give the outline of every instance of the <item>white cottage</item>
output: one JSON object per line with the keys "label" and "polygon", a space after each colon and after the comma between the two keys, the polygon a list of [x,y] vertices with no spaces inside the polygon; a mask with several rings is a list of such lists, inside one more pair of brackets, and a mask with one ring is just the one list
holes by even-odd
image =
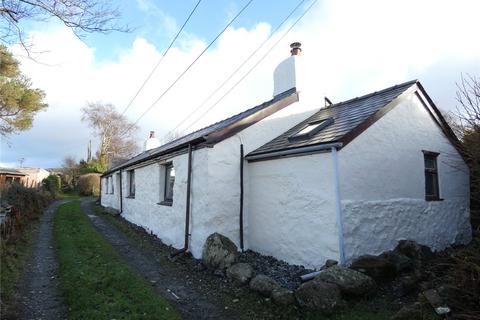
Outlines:
{"label": "white cottage", "polygon": [[345,264],[361,254],[376,254],[392,248],[402,239],[412,239],[437,251],[455,243],[468,243],[472,237],[469,216],[469,173],[455,137],[439,111],[418,81],[411,81],[357,98],[319,108],[323,102],[314,93],[302,92],[302,74],[300,50],[297,42],[292,48],[292,55],[278,66],[274,74],[274,96],[272,100],[159,147],[147,150],[119,166],[112,168],[102,176],[101,205],[118,209],[123,217],[157,235],[162,241],[179,249],[190,251],[194,257],[200,258],[204,242],[211,233],[218,232],[230,238],[242,249],[249,249],[307,267],[318,267],[328,259],[337,259]]}

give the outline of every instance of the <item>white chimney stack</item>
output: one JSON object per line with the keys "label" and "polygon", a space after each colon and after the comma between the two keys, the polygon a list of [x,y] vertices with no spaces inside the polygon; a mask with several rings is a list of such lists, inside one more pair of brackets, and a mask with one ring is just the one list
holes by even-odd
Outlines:
{"label": "white chimney stack", "polygon": [[150,131],[150,133],[149,138],[145,141],[144,146],[144,151],[147,151],[156,148],[160,146],[160,141],[155,137],[155,133],[154,131]]}
{"label": "white chimney stack", "polygon": [[303,85],[302,81],[303,72],[301,52],[302,52],[301,43],[295,42],[290,45],[291,51],[290,49],[291,56],[286,59],[280,63],[277,67],[274,72],[274,88],[273,97],[295,87],[299,92]]}
{"label": "white chimney stack", "polygon": [[295,42],[290,45],[290,56],[278,65],[274,72],[274,90],[273,95],[274,97],[294,87],[299,94],[299,102],[295,107],[295,112],[315,110],[323,106],[325,93],[322,77],[323,75],[316,70],[314,65],[307,65],[308,56],[303,56],[300,42]]}

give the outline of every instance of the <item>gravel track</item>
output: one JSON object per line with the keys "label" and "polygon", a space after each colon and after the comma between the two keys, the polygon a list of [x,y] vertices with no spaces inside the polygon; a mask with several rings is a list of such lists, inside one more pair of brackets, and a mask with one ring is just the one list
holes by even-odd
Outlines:
{"label": "gravel track", "polygon": [[157,292],[168,300],[176,309],[181,315],[183,319],[239,319],[240,317],[234,312],[218,302],[212,301],[211,297],[207,297],[203,291],[199,290],[183,277],[163,267],[159,259],[146,253],[138,244],[92,210],[91,205],[92,199],[86,199],[81,202],[81,209],[88,217],[98,232],[116,249],[119,254],[145,278],[153,285]]}
{"label": "gravel track", "polygon": [[57,274],[58,270],[58,262],[56,257],[53,239],[53,222],[56,211],[60,205],[69,201],[61,200],[63,201],[56,201],[49,206],[41,217],[39,226],[34,235],[32,256],[27,264],[24,275],[21,281],[20,286],[19,307],[20,305],[19,319],[67,319],[67,309],[64,303]]}

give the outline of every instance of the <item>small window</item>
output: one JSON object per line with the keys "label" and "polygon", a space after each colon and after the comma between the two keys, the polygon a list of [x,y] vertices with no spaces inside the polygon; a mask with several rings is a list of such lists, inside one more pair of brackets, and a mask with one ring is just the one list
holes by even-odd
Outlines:
{"label": "small window", "polygon": [[430,201],[440,200],[439,191],[438,177],[438,173],[437,158],[439,154],[434,152],[423,151],[424,155],[425,177],[425,200]]}
{"label": "small window", "polygon": [[167,203],[172,203],[173,201],[173,190],[175,179],[175,170],[172,163],[170,163],[165,165],[165,170],[164,191],[164,202]]}
{"label": "small window", "polygon": [[111,178],[107,177],[106,176],[105,183],[105,194],[108,194],[109,192],[109,179]]}
{"label": "small window", "polygon": [[300,140],[309,139],[314,135],[333,123],[335,119],[331,118],[327,118],[322,120],[311,122],[305,125],[299,130],[290,136],[288,138],[289,141],[295,141]]}
{"label": "small window", "polygon": [[128,183],[129,189],[128,187],[129,194],[128,196],[132,198],[136,197],[135,196],[135,172],[134,170],[130,170],[129,172],[128,170]]}
{"label": "small window", "polygon": [[114,194],[114,185],[113,176],[111,176],[110,179],[110,183],[111,187],[110,192],[112,194]]}

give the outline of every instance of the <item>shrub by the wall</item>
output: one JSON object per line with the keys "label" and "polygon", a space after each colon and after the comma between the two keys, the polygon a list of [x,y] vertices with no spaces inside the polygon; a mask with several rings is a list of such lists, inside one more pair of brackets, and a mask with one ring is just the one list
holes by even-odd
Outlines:
{"label": "shrub by the wall", "polygon": [[46,178],[42,181],[44,189],[49,192],[50,192],[53,197],[55,197],[61,189],[61,179],[58,175],[54,174],[51,174]]}
{"label": "shrub by the wall", "polygon": [[100,192],[100,176],[102,175],[95,173],[88,173],[90,174],[81,175],[78,180],[78,188],[81,195],[90,196],[99,196]]}
{"label": "shrub by the wall", "polygon": [[30,220],[37,219],[41,214],[43,210],[53,199],[52,194],[48,192],[31,188],[27,188],[19,184],[15,183],[5,189],[1,190],[2,205],[8,205],[13,207],[11,213],[2,225],[2,238],[4,239],[15,240],[21,233]]}

